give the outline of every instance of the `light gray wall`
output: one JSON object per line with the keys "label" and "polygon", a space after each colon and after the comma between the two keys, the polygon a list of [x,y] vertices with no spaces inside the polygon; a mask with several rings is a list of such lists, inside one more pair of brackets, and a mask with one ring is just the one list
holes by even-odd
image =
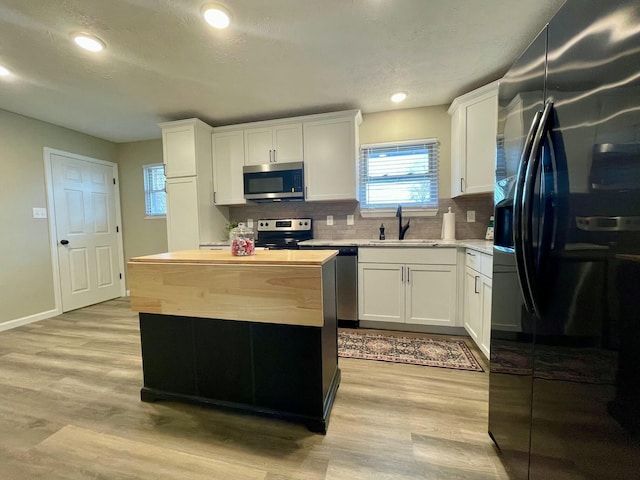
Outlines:
{"label": "light gray wall", "polygon": [[116,159],[118,164],[120,181],[120,195],[123,225],[123,237],[125,261],[132,257],[167,252],[166,218],[145,219],[143,165],[162,162],[162,140],[151,140],[118,144]]}
{"label": "light gray wall", "polygon": [[363,116],[363,122],[360,128],[360,144],[378,143],[431,138],[437,138],[439,142],[439,198],[449,198],[451,194],[451,178],[450,157],[451,135],[451,117],[447,114],[448,105],[439,106],[423,107],[365,114]]}
{"label": "light gray wall", "polygon": [[47,147],[108,161],[115,161],[116,144],[54,125],[9,112],[0,109],[0,165],[2,173],[0,177],[0,323],[41,313],[55,308],[49,239],[48,221],[44,219],[32,219],[32,207],[46,207],[46,192],[43,148]]}

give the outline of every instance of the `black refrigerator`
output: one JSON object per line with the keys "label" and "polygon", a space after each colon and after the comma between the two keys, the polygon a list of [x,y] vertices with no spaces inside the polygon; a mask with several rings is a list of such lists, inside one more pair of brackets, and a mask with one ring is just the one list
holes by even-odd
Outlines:
{"label": "black refrigerator", "polygon": [[489,431],[513,479],[640,479],[640,2],[636,0],[568,0],[500,82],[495,195],[495,226],[489,397]]}

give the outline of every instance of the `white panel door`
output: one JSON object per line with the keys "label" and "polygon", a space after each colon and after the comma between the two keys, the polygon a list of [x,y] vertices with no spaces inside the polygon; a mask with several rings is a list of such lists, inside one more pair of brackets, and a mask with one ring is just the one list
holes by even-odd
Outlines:
{"label": "white panel door", "polygon": [[431,265],[409,264],[406,268],[405,278],[407,287],[407,312],[406,323],[430,325],[454,326],[456,318],[456,267],[452,265]]}
{"label": "white panel door", "polygon": [[114,180],[115,176],[115,166],[93,162],[59,154],[51,154],[51,161],[56,231],[63,311],[67,311],[119,297],[121,288]]}
{"label": "white panel door", "polygon": [[358,284],[359,320],[404,323],[405,307],[403,274],[404,276],[404,266],[392,264],[359,263],[358,267],[359,271]]}

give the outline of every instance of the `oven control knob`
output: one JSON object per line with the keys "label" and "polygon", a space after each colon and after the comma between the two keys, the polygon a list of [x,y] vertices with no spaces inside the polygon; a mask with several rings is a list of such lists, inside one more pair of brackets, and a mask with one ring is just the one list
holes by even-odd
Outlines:
{"label": "oven control knob", "polygon": [[304,224],[300,221],[299,224],[301,226]]}
{"label": "oven control knob", "polygon": [[308,226],[308,222],[305,221],[304,224],[306,226]]}

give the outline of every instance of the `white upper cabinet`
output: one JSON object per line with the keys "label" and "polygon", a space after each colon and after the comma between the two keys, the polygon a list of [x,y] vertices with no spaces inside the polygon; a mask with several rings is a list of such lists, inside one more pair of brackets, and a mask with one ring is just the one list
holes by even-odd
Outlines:
{"label": "white upper cabinet", "polygon": [[165,165],[167,200],[167,230],[169,251],[198,248],[199,244],[215,242],[223,239],[225,234],[224,228],[228,220],[228,211],[226,207],[218,207],[213,204],[212,132],[213,128],[196,118],[160,124],[163,132],[163,157]]}
{"label": "white upper cabinet", "polygon": [[270,163],[275,163],[298,162],[303,161],[303,142],[302,123],[292,123],[290,124],[284,124],[271,127],[252,128],[244,129],[245,165],[258,165]]}
{"label": "white upper cabinet", "polygon": [[219,133],[215,133],[215,128],[212,137],[213,174],[214,194],[214,203],[218,205],[226,205],[243,204],[247,202],[244,197],[243,184],[244,146],[244,136],[242,130]]}
{"label": "white upper cabinet", "polygon": [[463,195],[493,192],[494,187],[498,99],[498,83],[497,81],[459,97],[454,100],[448,112],[451,116],[451,189],[452,197]]}
{"label": "white upper cabinet", "polygon": [[197,119],[183,120],[158,124],[162,128],[163,150],[163,160],[165,167],[165,177],[170,178],[196,176],[198,172],[198,159],[210,156],[212,127]]}
{"label": "white upper cabinet", "polygon": [[359,145],[359,126],[362,122],[361,111],[349,111],[333,118],[322,119],[304,122],[303,126],[304,134],[304,171],[306,191],[305,200],[310,201],[343,200],[354,200],[358,199],[357,190],[357,161]]}
{"label": "white upper cabinet", "polygon": [[266,121],[217,127],[213,129],[213,152],[215,203],[219,205],[229,205],[246,203],[243,194],[242,165],[239,160],[241,149],[244,166],[273,163],[304,162],[305,201],[358,200],[357,160],[359,151],[359,126],[363,122],[360,110],[352,110]]}

